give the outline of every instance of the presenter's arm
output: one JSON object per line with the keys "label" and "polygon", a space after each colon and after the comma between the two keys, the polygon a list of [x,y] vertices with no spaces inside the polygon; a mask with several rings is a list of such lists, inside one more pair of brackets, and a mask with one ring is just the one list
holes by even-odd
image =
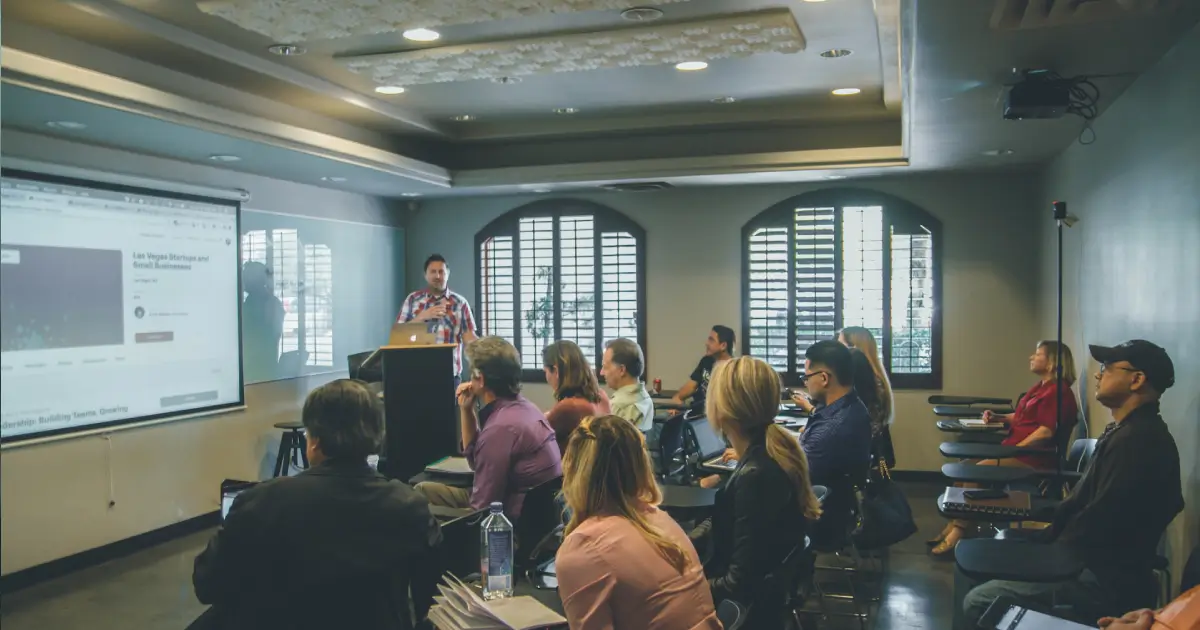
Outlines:
{"label": "presenter's arm", "polygon": [[414,317],[414,303],[413,294],[409,294],[403,302],[400,313],[397,319],[399,323],[406,323],[412,321]]}
{"label": "presenter's arm", "polygon": [[462,307],[461,320],[462,326],[461,343],[469,343],[477,339],[476,326],[470,306],[464,301]]}

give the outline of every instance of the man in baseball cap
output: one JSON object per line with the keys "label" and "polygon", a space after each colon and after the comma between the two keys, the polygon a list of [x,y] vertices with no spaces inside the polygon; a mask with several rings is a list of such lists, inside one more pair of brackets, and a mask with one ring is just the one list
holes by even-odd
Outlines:
{"label": "man in baseball cap", "polygon": [[1174,365],[1164,349],[1146,340],[1132,340],[1113,347],[1091,345],[1091,355],[1101,366],[1096,375],[1096,399],[1110,410],[1113,420],[1098,440],[1088,471],[1056,510],[1051,526],[1042,532],[1041,542],[1062,544],[1076,552],[1087,568],[1073,581],[1053,584],[1039,584],[1011,581],[990,581],[971,590],[964,600],[964,613],[974,624],[997,597],[1006,596],[1035,605],[1070,604],[1078,621],[1092,623],[1100,616],[1119,616],[1125,611],[1154,607],[1157,587],[1153,573],[1157,546],[1167,526],[1183,508],[1179,454],[1176,444],[1160,414],[1159,399],[1174,383]]}

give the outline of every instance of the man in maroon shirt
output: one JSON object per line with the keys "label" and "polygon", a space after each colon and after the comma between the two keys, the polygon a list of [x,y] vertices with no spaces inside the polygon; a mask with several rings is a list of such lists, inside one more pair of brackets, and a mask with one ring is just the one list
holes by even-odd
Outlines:
{"label": "man in maroon shirt", "polygon": [[[482,338],[467,345],[466,351],[471,367],[471,380],[457,388],[463,448],[468,462],[475,474],[471,491],[435,482],[422,482],[415,487],[426,495],[431,504],[454,508],[482,509],[497,501],[504,502],[506,515],[515,521],[519,516],[526,491],[544,482],[562,476],[561,457],[555,434],[540,410],[520,394],[521,361],[517,350],[504,339],[492,336]],[[476,401],[482,406],[477,413]]]}

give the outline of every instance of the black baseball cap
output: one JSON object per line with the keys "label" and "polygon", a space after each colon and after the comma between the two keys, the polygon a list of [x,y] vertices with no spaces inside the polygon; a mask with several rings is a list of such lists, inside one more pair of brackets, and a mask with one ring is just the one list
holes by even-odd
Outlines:
{"label": "black baseball cap", "polygon": [[1148,381],[1160,394],[1174,384],[1175,376],[1173,363],[1164,348],[1145,340],[1132,340],[1113,347],[1089,345],[1091,356],[1097,361],[1103,364],[1109,364],[1121,361],[1127,361],[1136,369],[1144,373]]}

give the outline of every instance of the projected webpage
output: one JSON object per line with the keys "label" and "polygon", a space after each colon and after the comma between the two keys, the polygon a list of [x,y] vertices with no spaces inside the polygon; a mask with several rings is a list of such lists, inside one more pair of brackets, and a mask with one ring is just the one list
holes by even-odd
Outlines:
{"label": "projected webpage", "polygon": [[4,441],[241,403],[237,206],[73,185],[4,176],[0,182],[0,312],[3,316],[0,328],[0,434]]}

